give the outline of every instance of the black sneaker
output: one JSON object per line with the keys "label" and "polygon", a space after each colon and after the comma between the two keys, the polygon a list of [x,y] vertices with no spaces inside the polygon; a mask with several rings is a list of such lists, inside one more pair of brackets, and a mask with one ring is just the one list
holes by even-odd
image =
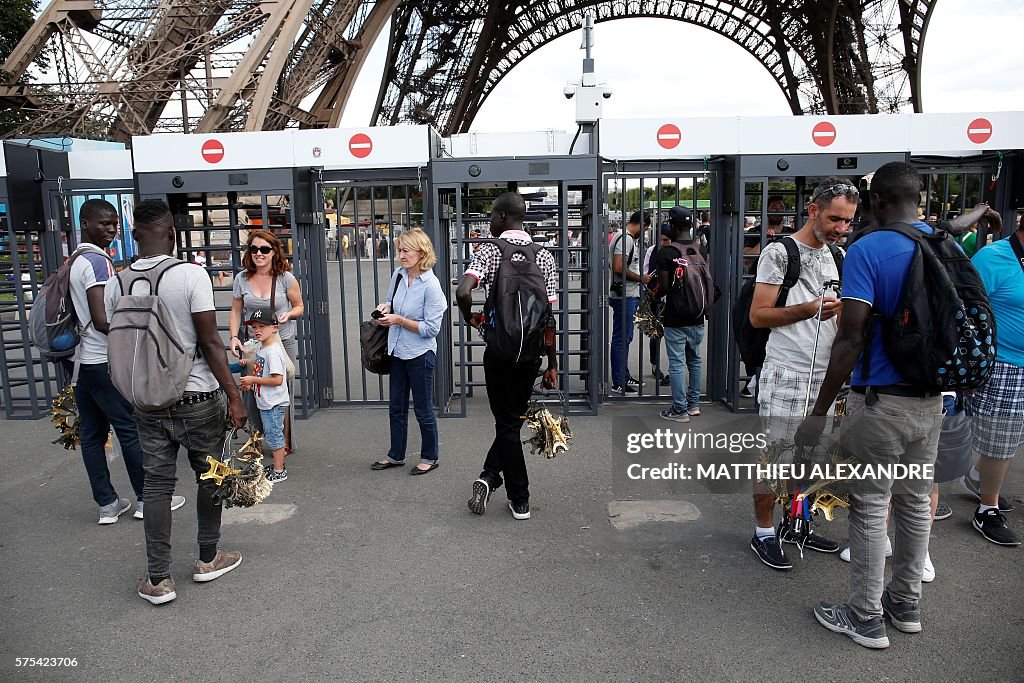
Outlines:
{"label": "black sneaker", "polygon": [[660,369],[656,369],[652,372],[652,376],[656,381],[661,382],[666,376]]}
{"label": "black sneaker", "polygon": [[739,396],[745,398],[753,398],[754,394],[751,390],[749,386],[749,381],[741,390]]}
{"label": "black sneaker", "polygon": [[937,504],[936,511],[934,517],[934,521],[943,520],[948,518],[952,516],[953,512],[951,506],[941,502]]}
{"label": "black sneaker", "polygon": [[468,506],[471,512],[478,515],[482,515],[485,513],[487,504],[492,490],[488,482],[481,478],[473,482],[472,489],[472,497],[468,502]]}
{"label": "black sneaker", "polygon": [[509,507],[515,520],[526,520],[530,519],[530,510],[528,501],[521,501],[515,502],[509,501]]}
{"label": "black sneaker", "polygon": [[640,380],[630,377],[625,383],[626,388],[632,388],[635,390],[642,386],[642,382]]}
{"label": "black sneaker", "polygon": [[1015,532],[1008,527],[1005,517],[1000,511],[990,508],[983,512],[975,511],[972,526],[985,538],[995,544],[1006,546],[1020,546],[1020,541]]}
{"label": "black sneaker", "polygon": [[[969,473],[961,478],[961,484],[965,491],[972,495],[976,500],[981,501],[981,491],[980,480],[972,479]],[[998,507],[1000,512],[1009,512],[1014,510],[1013,504],[999,495],[998,502]]]}
{"label": "black sneaker", "polygon": [[[804,548],[823,553],[834,553],[838,551],[840,546],[839,543],[827,538],[817,535],[812,531],[808,536],[804,544]],[[792,535],[791,531],[787,531],[782,539],[783,543],[798,545],[797,541]]]}
{"label": "black sneaker", "polygon": [[814,608],[815,617],[823,626],[831,631],[849,636],[855,642],[865,647],[877,649],[888,648],[890,644],[885,629],[884,621],[881,616],[871,618],[862,622],[853,612],[849,606],[844,604],[836,605],[820,602]]}
{"label": "black sneaker", "polygon": [[786,556],[775,535],[762,539],[758,538],[755,534],[750,543],[751,548],[762,562],[766,565],[777,570],[788,570],[792,568],[792,563]]}
{"label": "black sneaker", "polygon": [[884,589],[881,599],[881,603],[884,614],[888,616],[894,627],[905,633],[918,633],[922,631],[918,601],[911,601],[897,602],[892,599],[888,589]]}
{"label": "black sneaker", "polygon": [[611,389],[612,393],[623,394],[630,394],[637,393],[637,389],[627,383],[625,386],[621,385],[613,385]]}

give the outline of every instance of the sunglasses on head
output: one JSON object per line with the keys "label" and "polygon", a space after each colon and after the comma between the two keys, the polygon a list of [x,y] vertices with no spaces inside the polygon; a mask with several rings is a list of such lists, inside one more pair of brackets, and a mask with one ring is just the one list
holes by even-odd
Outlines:
{"label": "sunglasses on head", "polygon": [[254,254],[259,253],[265,255],[272,253],[273,249],[271,246],[260,246],[250,245],[249,248],[250,253]]}
{"label": "sunglasses on head", "polygon": [[843,183],[821,188],[812,195],[811,200],[812,203],[827,196],[834,197],[850,195],[851,196],[858,196],[859,192],[858,188],[852,185]]}

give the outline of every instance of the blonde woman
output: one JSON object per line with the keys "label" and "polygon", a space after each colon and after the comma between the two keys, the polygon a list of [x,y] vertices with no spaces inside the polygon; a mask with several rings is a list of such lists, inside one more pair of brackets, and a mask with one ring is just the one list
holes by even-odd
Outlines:
{"label": "blonde woman", "polygon": [[397,253],[401,267],[396,270],[389,283],[387,300],[376,308],[384,315],[378,321],[389,329],[388,348],[390,356],[390,418],[391,446],[386,456],[370,466],[376,471],[404,465],[407,445],[409,394],[412,394],[415,414],[420,427],[422,444],[419,464],[409,472],[413,475],[421,475],[438,468],[438,431],[433,399],[433,385],[437,345],[436,341],[448,303],[438,280],[431,269],[437,261],[431,241],[423,230],[416,228],[402,233],[396,240]]}
{"label": "blonde woman", "polygon": [[[241,325],[257,308],[272,308],[279,323],[279,333],[282,346],[294,366],[298,368],[296,326],[293,321],[305,312],[299,283],[292,273],[280,241],[271,231],[256,229],[249,232],[243,252],[243,265],[245,270],[234,279],[229,326],[232,336],[229,343],[230,351],[237,357],[241,357],[241,341],[237,335],[245,332]],[[292,430],[292,408],[290,404],[285,420],[285,453],[291,453],[295,448]],[[249,409],[250,421],[262,431],[258,410],[253,402]],[[294,397],[294,387],[289,387],[289,395]],[[246,395],[247,402],[253,397],[250,393]]]}

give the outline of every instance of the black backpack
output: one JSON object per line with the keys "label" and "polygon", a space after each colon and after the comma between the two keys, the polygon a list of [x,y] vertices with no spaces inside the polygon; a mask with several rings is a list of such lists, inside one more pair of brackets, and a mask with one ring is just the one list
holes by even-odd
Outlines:
{"label": "black backpack", "polygon": [[[543,333],[547,316],[548,300],[545,279],[536,261],[537,254],[541,251],[541,247],[533,243],[520,245],[499,239],[494,242],[501,251],[501,259],[494,281],[490,286],[482,323],[485,329],[484,337],[489,351],[501,360],[515,363],[537,359],[542,355],[544,346]],[[521,254],[525,260],[511,260],[515,254]]]}
{"label": "black backpack", "polygon": [[[905,222],[865,229],[857,238],[882,230],[897,232],[915,241],[915,249],[904,284],[901,299],[891,317],[882,318],[883,345],[893,363],[908,383],[921,390],[944,391],[975,389],[984,384],[991,374],[995,358],[995,319],[980,275],[957,243],[942,229],[928,234]],[[870,367],[870,342],[874,324],[869,327],[864,366]]]}
{"label": "black backpack", "polygon": [[715,288],[707,262],[702,254],[698,242],[690,243],[672,242],[669,246],[680,252],[680,259],[675,260],[677,266],[674,271],[670,288],[667,294],[667,304],[680,317],[690,319],[702,319],[709,316],[715,299]]}
{"label": "black backpack", "polygon": [[[733,328],[741,359],[749,369],[760,368],[765,360],[767,343],[772,329],[754,327],[750,321],[750,312],[756,281],[756,274],[744,282],[733,309]],[[785,307],[789,291],[798,281],[800,273],[800,260],[799,249],[794,239],[788,235],[779,240],[786,249],[788,262],[775,307]],[[835,245],[828,245],[837,269],[840,281],[842,280],[844,257],[843,251]]]}

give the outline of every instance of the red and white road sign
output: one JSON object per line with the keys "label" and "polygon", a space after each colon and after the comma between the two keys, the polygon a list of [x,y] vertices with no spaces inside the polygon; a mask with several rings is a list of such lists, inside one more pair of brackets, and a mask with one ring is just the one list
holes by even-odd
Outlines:
{"label": "red and white road sign", "polygon": [[201,154],[204,161],[213,164],[220,162],[224,157],[225,152],[222,143],[215,139],[211,139],[204,142],[201,148]]}
{"label": "red and white road sign", "polygon": [[968,125],[967,132],[967,136],[971,143],[980,144],[987,142],[991,137],[993,130],[991,122],[985,118],[976,118]]}
{"label": "red and white road sign", "polygon": [[676,125],[669,123],[661,126],[657,132],[657,140],[659,145],[666,149],[672,149],[678,146],[681,141],[681,131]]}
{"label": "red and white road sign", "polygon": [[827,121],[822,121],[815,125],[812,130],[812,139],[819,147],[826,147],[832,144],[837,139],[837,132],[835,126],[831,123]]}
{"label": "red and white road sign", "polygon": [[371,138],[365,134],[361,133],[357,133],[350,138],[349,145],[350,154],[357,158],[366,158],[372,152],[373,144]]}

